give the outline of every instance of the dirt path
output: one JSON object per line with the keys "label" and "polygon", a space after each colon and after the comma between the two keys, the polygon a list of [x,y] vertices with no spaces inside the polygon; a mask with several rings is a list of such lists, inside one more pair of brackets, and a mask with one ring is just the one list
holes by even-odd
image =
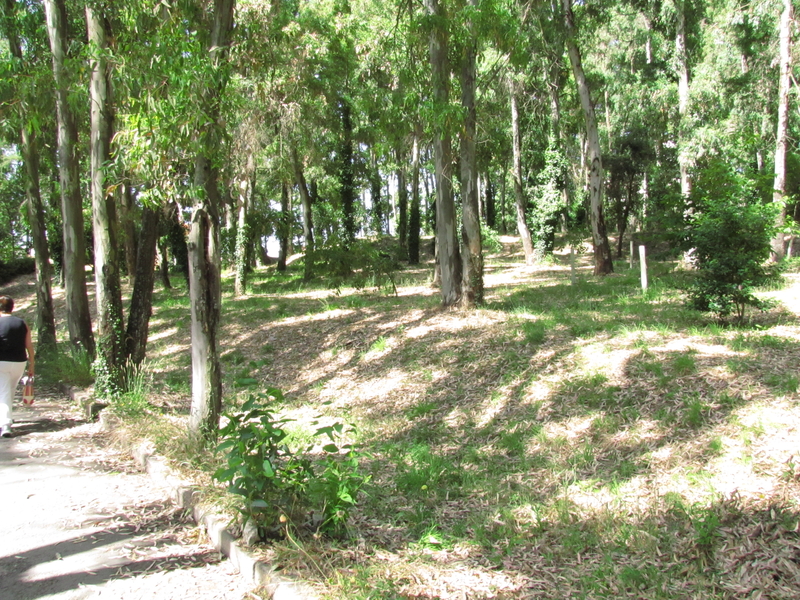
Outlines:
{"label": "dirt path", "polygon": [[67,599],[135,599],[184,600],[207,599],[236,600],[251,598],[249,586],[228,562],[207,543],[203,532],[165,500],[169,495],[136,469],[130,458],[109,446],[108,439],[95,424],[85,423],[57,390],[40,387],[34,409],[24,409],[20,403],[15,404],[13,438],[0,440],[0,600]]}

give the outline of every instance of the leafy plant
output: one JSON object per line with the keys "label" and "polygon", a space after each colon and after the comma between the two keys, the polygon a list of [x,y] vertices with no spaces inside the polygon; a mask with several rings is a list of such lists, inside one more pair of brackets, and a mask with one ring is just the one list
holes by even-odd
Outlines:
{"label": "leafy plant", "polygon": [[708,191],[693,217],[689,233],[689,241],[693,251],[692,259],[697,269],[697,275],[689,293],[692,307],[702,311],[712,312],[724,317],[734,313],[738,320],[742,320],[746,307],[751,306],[762,310],[768,307],[767,303],[753,295],[754,288],[767,282],[774,277],[773,271],[763,265],[770,255],[770,242],[774,229],[774,208],[770,205],[762,205],[751,185],[735,174],[723,173],[719,177],[726,186],[721,188],[733,190],[726,195],[719,195],[718,191]]}
{"label": "leafy plant", "polygon": [[216,480],[229,483],[228,491],[243,497],[244,501],[241,512],[255,523],[262,538],[278,536],[284,528],[296,528],[302,525],[331,532],[340,532],[345,525],[351,509],[355,506],[358,493],[369,479],[358,471],[359,455],[352,445],[343,446],[344,456],[339,456],[340,449],[336,442],[345,430],[341,423],[318,428],[311,438],[327,437],[328,443],[321,447],[326,457],[321,461],[322,469],[319,473],[309,456],[315,445],[310,443],[302,452],[296,453],[287,444],[288,431],[283,427],[292,420],[277,417],[268,406],[269,401],[281,401],[283,396],[280,390],[270,388],[266,394],[252,394],[242,406],[240,411],[227,414],[228,422],[220,431],[221,440],[216,450],[225,453],[227,466],[217,470],[213,476]]}

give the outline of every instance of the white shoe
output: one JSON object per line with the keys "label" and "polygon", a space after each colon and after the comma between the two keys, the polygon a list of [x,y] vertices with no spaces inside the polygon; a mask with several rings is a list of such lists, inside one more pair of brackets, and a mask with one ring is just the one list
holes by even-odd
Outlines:
{"label": "white shoe", "polygon": [[10,438],[11,436],[11,432],[10,427],[6,426],[4,427],[0,427],[0,435],[4,438]]}

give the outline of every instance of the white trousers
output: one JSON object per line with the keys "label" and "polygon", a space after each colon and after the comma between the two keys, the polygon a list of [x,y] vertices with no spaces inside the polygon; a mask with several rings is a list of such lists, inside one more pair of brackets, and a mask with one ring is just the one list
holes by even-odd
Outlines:
{"label": "white trousers", "polygon": [[0,361],[0,427],[10,427],[12,420],[12,405],[16,388],[24,372],[26,361],[20,362]]}

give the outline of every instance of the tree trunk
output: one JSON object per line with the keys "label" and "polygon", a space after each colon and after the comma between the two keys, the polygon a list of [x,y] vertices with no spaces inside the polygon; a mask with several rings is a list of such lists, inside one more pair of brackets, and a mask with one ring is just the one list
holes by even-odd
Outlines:
{"label": "tree trunk", "polygon": [[[483,261],[478,183],[476,146],[477,128],[477,113],[475,104],[477,39],[474,30],[474,23],[469,23],[470,38],[465,47],[461,67],[461,100],[464,113],[464,121],[460,143],[460,176],[462,203],[463,271],[462,294],[462,304],[467,307],[471,307],[482,304],[484,300]],[[470,0],[471,7],[477,10],[479,0]]]}
{"label": "tree trunk", "polygon": [[[200,92],[199,100],[206,117],[206,126],[198,133],[201,149],[195,160],[195,186],[204,190],[204,194],[196,203],[192,221],[191,238],[188,245],[190,261],[189,275],[192,322],[192,402],[189,425],[191,433],[208,441],[216,439],[222,403],[222,389],[217,338],[221,305],[219,229],[219,168],[216,161],[221,137],[220,104],[224,89],[225,77],[215,77],[212,84]],[[214,0],[213,24],[208,56],[214,70],[221,70],[225,62],[233,28],[234,0]]]}
{"label": "tree trunk", "polygon": [[90,88],[91,114],[91,186],[94,246],[95,293],[97,312],[97,358],[99,365],[96,386],[101,392],[114,393],[123,390],[125,385],[123,368],[124,356],[123,322],[117,237],[118,226],[114,196],[106,192],[108,185],[105,170],[111,155],[110,149],[113,130],[113,115],[109,67],[105,57],[108,36],[105,17],[87,5],[85,10],[88,38],[95,53],[91,60],[92,70]]}
{"label": "tree trunk", "polygon": [[681,194],[687,199],[691,191],[691,181],[689,171],[691,159],[685,146],[688,124],[689,98],[689,86],[690,78],[687,48],[685,13],[685,0],[675,0],[677,14],[676,37],[675,41],[676,55],[676,64],[678,81],[679,115],[678,142]]}
{"label": "tree trunk", "polygon": [[613,262],[603,212],[603,171],[599,133],[595,113],[576,40],[577,36],[571,4],[572,0],[562,0],[567,34],[566,43],[585,119],[588,149],[590,208],[590,216],[594,249],[594,275],[605,275],[613,272]]}
{"label": "tree trunk", "polygon": [[56,110],[58,137],[58,155],[63,227],[63,271],[67,312],[67,320],[70,342],[74,348],[83,350],[93,357],[95,348],[87,291],[85,269],[86,253],[77,149],[77,132],[69,101],[68,83],[64,70],[66,51],[66,13],[63,0],[44,0],[48,34],[51,47],[56,96]]}
{"label": "tree trunk", "polygon": [[286,271],[287,265],[286,263],[290,248],[291,236],[292,209],[291,202],[290,187],[288,183],[284,181],[281,186],[281,215],[278,230],[278,234],[280,246],[278,261],[276,269],[280,272]]}
{"label": "tree trunk", "polygon": [[778,231],[772,241],[772,260],[778,261],[783,259],[785,252],[784,247],[785,243],[783,228],[785,220],[786,182],[786,160],[788,140],[788,120],[789,94],[791,71],[792,49],[791,28],[793,17],[792,5],[791,0],[784,0],[784,8],[782,12],[780,23],[780,71],[778,95],[778,119],[776,137],[775,166],[775,173],[773,191],[773,200],[779,207],[776,223]]}
{"label": "tree trunk", "polygon": [[302,166],[295,148],[292,152],[296,183],[298,187],[301,203],[303,210],[303,228],[305,243],[305,254],[304,279],[307,281],[313,278],[314,268],[314,234],[312,212],[312,198],[305,179]]}
{"label": "tree trunk", "polygon": [[240,182],[237,206],[237,222],[235,256],[235,296],[243,296],[246,290],[248,267],[248,247],[250,240],[248,224],[248,213],[254,188],[255,168],[255,157],[252,149],[248,154],[245,169]]}
{"label": "tree trunk", "polygon": [[159,242],[160,262],[160,272],[162,284],[165,289],[172,289],[171,283],[169,277],[168,243],[166,241],[162,242]]}
{"label": "tree trunk", "polygon": [[190,430],[208,437],[213,436],[217,428],[222,402],[221,374],[218,356],[217,337],[220,311],[219,302],[220,292],[219,272],[213,250],[213,228],[212,217],[201,207],[194,212],[189,241],[190,268],[189,272],[191,313],[192,361],[192,401],[190,417]]}
{"label": "tree trunk", "polygon": [[493,229],[497,229],[497,217],[495,193],[495,188],[488,168],[485,174],[484,201],[485,207],[486,223],[489,228]]}
{"label": "tree trunk", "polygon": [[[125,339],[125,348],[126,356],[132,364],[139,365],[145,359],[150,317],[152,313],[152,298],[155,275],[155,264],[158,238],[160,209],[152,209],[146,206],[142,210],[141,232],[137,252],[134,281]],[[165,287],[169,288],[169,281],[167,277]],[[166,255],[166,247],[163,254]]]}
{"label": "tree trunk", "polygon": [[409,264],[415,265],[420,263],[420,233],[421,225],[420,192],[419,188],[420,182],[419,130],[415,130],[412,145],[412,179],[411,200],[409,214],[408,253]]}
{"label": "tree trunk", "polygon": [[35,254],[36,270],[37,316],[37,346],[39,351],[55,347],[56,343],[56,330],[51,288],[52,270],[50,259],[44,210],[40,193],[39,166],[39,153],[35,133],[26,131],[24,127],[21,132],[21,148],[26,170],[26,194],[29,219]]}
{"label": "tree trunk", "polygon": [[341,114],[343,133],[341,152],[341,158],[342,162],[340,175],[341,197],[343,216],[343,223],[345,234],[344,240],[346,247],[352,246],[356,237],[355,204],[355,189],[353,155],[353,141],[352,136],[353,130],[351,108],[347,100],[341,98]]}
{"label": "tree trunk", "polygon": [[[456,305],[461,299],[462,268],[456,228],[456,211],[452,187],[452,149],[450,132],[446,123],[436,123],[434,127],[433,141],[436,184],[436,247],[440,272],[440,285],[442,305],[446,307]],[[449,103],[449,85],[450,69],[448,60],[447,17],[439,0],[424,0],[428,14],[432,17],[429,41],[429,52],[432,71],[432,90],[435,104],[441,110],[445,110]]]}
{"label": "tree trunk", "polygon": [[[40,156],[37,138],[35,132],[27,127],[28,115],[22,114],[24,123],[20,130],[20,147],[25,169],[26,201],[35,255],[36,270],[37,314],[37,345],[39,350],[55,347],[56,342],[56,331],[51,289],[52,271],[46,233],[45,215],[41,196],[39,170]],[[16,19],[14,15],[16,4],[15,0],[5,0],[5,31],[11,53],[22,65],[24,61],[21,42],[18,35]]]}
{"label": "tree trunk", "polygon": [[408,195],[405,157],[401,149],[398,148],[396,154],[398,165],[396,173],[398,184],[398,234],[400,249],[407,252],[408,244]]}
{"label": "tree trunk", "polygon": [[522,242],[526,263],[531,266],[534,262],[534,250],[532,238],[526,219],[526,210],[527,204],[524,194],[522,183],[521,146],[521,139],[516,90],[511,89],[512,140],[513,156],[513,168],[512,172],[516,205],[516,214],[517,228]]}
{"label": "tree trunk", "polygon": [[380,236],[384,233],[384,216],[382,194],[382,182],[378,165],[377,152],[374,146],[370,148],[371,159],[370,182],[370,198],[372,206],[372,224],[376,234]]}
{"label": "tree trunk", "polygon": [[120,211],[119,220],[121,225],[120,229],[122,236],[122,247],[124,247],[126,265],[128,274],[128,280],[131,288],[135,287],[136,266],[138,251],[136,230],[134,220],[134,213],[135,201],[132,187],[129,183],[125,183],[122,187],[122,201],[120,204]]}

